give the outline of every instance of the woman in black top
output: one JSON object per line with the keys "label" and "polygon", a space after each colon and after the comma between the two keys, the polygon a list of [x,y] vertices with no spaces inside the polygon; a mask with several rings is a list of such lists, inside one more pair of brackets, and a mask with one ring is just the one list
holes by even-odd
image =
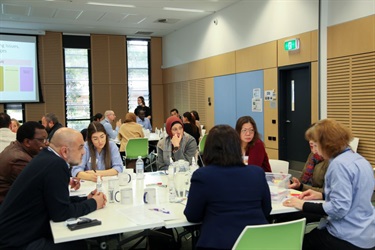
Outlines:
{"label": "woman in black top", "polygon": [[191,114],[190,112],[185,112],[183,115],[183,117],[184,131],[194,137],[198,146],[199,142],[200,134],[199,129],[196,124],[195,119]]}

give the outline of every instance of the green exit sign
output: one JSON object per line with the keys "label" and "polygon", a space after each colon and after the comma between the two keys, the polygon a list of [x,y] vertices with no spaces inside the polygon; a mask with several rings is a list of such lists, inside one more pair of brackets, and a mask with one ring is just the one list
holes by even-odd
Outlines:
{"label": "green exit sign", "polygon": [[300,47],[300,43],[298,38],[295,38],[297,39],[288,40],[284,42],[284,50],[289,51],[298,50]]}

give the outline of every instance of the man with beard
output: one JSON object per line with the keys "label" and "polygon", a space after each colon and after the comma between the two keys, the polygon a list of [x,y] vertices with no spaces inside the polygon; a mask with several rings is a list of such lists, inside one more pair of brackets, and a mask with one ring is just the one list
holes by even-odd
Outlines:
{"label": "man with beard", "polygon": [[48,141],[52,141],[51,140],[55,132],[63,126],[61,123],[59,123],[57,116],[53,113],[48,113],[44,115],[41,120],[43,126],[44,126],[48,133]]}
{"label": "man with beard", "polygon": [[44,126],[37,122],[33,121],[30,121],[25,123],[17,130],[16,141],[10,143],[0,154],[0,204],[2,203],[11,186],[17,177],[29,162],[44,148],[48,146],[47,137],[48,135],[46,131]]}
{"label": "man with beard", "polygon": [[80,163],[84,152],[84,143],[81,133],[70,128],[61,128],[55,134],[48,147],[44,149],[28,164],[15,181],[0,208],[0,249],[82,249],[87,248],[85,242],[79,241],[75,241],[66,243],[54,244],[49,221],[59,222],[64,221],[70,218],[77,218],[104,207],[106,203],[106,198],[104,194],[95,190],[89,193],[87,197],[70,197],[68,186],[70,179],[70,172],[69,167]]}

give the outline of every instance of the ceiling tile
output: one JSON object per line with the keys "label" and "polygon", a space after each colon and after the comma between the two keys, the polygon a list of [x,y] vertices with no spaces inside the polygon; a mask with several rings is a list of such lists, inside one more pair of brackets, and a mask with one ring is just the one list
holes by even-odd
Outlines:
{"label": "ceiling tile", "polygon": [[13,15],[19,15],[28,16],[30,7],[28,6],[21,6],[9,4],[3,4],[3,12],[4,14]]}
{"label": "ceiling tile", "polygon": [[59,9],[56,13],[54,17],[54,18],[59,19],[66,19],[73,20],[77,19],[79,15],[80,15],[82,11],[80,10],[71,10]]}

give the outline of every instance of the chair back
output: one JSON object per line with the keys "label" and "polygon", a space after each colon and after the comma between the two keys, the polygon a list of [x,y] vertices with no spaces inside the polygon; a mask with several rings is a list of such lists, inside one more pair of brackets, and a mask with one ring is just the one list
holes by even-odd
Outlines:
{"label": "chair back", "polygon": [[269,162],[271,167],[272,173],[279,173],[288,174],[289,168],[289,163],[288,161],[272,159],[269,159]]}
{"label": "chair back", "polygon": [[137,159],[139,155],[140,156],[145,159],[148,155],[148,139],[146,138],[131,138],[129,140],[125,150],[126,154],[126,159]]}
{"label": "chair back", "polygon": [[201,153],[202,155],[204,151],[205,141],[206,143],[207,134],[204,134],[200,141],[198,147],[200,155]]}
{"label": "chair back", "polygon": [[359,138],[355,137],[353,139],[349,144],[349,145],[355,153],[356,152],[357,152],[358,145],[359,143]]}
{"label": "chair back", "polygon": [[298,250],[302,249],[302,246],[305,228],[305,224],[306,218],[302,218],[302,219],[281,223],[247,226],[243,230],[235,243],[232,249],[233,250],[264,249],[265,250]]}

